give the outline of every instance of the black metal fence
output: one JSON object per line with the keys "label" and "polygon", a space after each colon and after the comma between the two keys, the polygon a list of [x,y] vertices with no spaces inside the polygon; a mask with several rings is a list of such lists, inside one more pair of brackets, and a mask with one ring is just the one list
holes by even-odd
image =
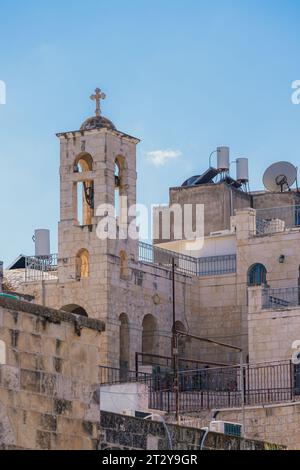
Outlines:
{"label": "black metal fence", "polygon": [[279,309],[291,307],[296,307],[300,305],[300,287],[295,287],[293,288],[266,289],[264,289],[263,294],[262,304],[263,308],[268,309]]}
{"label": "black metal fence", "polygon": [[[179,371],[179,389],[178,393],[179,405],[179,411],[183,413],[220,408],[240,407],[243,403],[247,406],[255,406],[288,402],[300,400],[300,367],[293,364],[289,361],[272,363],[214,368],[205,368],[193,370]],[[126,372],[116,369],[100,367],[101,384],[108,383],[142,382],[147,384],[149,388],[149,408],[169,412],[176,412],[176,399],[177,393],[174,388],[174,376],[170,369],[163,370],[153,367],[152,374],[137,372]]]}
{"label": "black metal fence", "polygon": [[58,259],[58,254],[51,254],[51,255],[39,257],[34,256],[32,257],[25,257],[25,282],[39,281],[46,280],[53,280],[57,279]]}
{"label": "black metal fence", "polygon": [[139,246],[139,257],[140,261],[157,265],[168,269],[172,269],[172,261],[174,258],[176,271],[180,272],[184,274],[202,277],[207,276],[212,276],[228,274],[236,272],[236,254],[229,255],[197,258],[189,256],[144,243],[140,241]]}
{"label": "black metal fence", "polygon": [[[162,374],[167,372],[172,373],[173,369],[173,363],[174,359],[166,356],[143,353],[136,353],[136,371],[140,373],[142,366],[151,366],[153,371],[156,373]],[[194,371],[204,369],[210,367],[227,367],[229,364],[196,360],[180,358],[178,360],[179,371],[185,372],[190,370]]]}
{"label": "black metal fence", "polygon": [[99,383],[102,385],[110,384],[109,385],[124,383],[137,382],[146,382],[150,384],[152,379],[152,374],[149,374],[141,372],[134,371],[130,371],[126,369],[112,368],[113,367],[99,366]]}
{"label": "black metal fence", "polygon": [[[293,365],[290,361],[257,365],[247,365],[222,368],[210,368],[192,371],[179,372],[179,406],[180,412],[195,412],[206,409],[240,407],[243,403],[247,406],[263,405],[300,400],[300,368]],[[171,385],[167,390],[167,384],[163,380],[159,384],[156,379],[155,386],[150,391],[150,408],[172,412],[176,412],[176,394]]]}

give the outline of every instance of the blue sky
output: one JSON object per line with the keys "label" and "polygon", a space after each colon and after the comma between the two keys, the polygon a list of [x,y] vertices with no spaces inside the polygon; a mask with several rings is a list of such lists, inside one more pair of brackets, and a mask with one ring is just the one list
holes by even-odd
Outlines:
{"label": "blue sky", "polygon": [[[54,133],[78,128],[84,119],[93,114],[94,106],[88,98],[97,85],[108,95],[103,107],[103,114],[113,120],[118,129],[143,139],[138,151],[138,201],[147,204],[168,202],[168,187],[182,184],[187,177],[207,169],[209,153],[219,145],[231,146],[232,157],[245,156],[250,158],[251,189],[260,189],[263,171],[268,165],[279,160],[288,160],[298,165],[300,158],[300,107],[291,103],[291,83],[300,78],[299,50],[300,36],[300,3],[295,0],[218,0],[210,1],[188,0],[131,0],[127,3],[123,0],[48,1],[0,0],[0,79],[7,84],[7,104],[0,106],[0,147],[1,169],[0,200],[1,227],[0,234],[0,257],[7,264],[20,253],[33,254],[34,248],[31,238],[35,228],[50,228],[52,233],[52,251],[56,251],[56,235],[59,216],[59,145]],[[146,155],[150,152],[168,150],[181,156],[168,159],[163,166],[155,166]]]}

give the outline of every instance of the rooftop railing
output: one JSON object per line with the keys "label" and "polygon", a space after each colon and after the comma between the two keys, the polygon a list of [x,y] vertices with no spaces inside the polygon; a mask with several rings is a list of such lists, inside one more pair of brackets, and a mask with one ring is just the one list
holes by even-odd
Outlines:
{"label": "rooftop railing", "polygon": [[[256,364],[247,364],[240,366],[198,368],[194,370],[179,371],[179,411],[183,413],[214,409],[240,407],[242,403],[242,397],[245,405],[252,406],[284,403],[300,400],[300,366],[293,365],[291,361],[283,361],[274,363]],[[100,367],[101,384],[115,384],[133,382],[142,382],[148,385],[149,393],[149,408],[164,411],[171,413],[176,411],[176,396],[174,376],[170,370],[153,366],[152,374],[143,374],[139,372],[128,372],[124,370]]]}
{"label": "rooftop railing", "polygon": [[134,382],[149,383],[152,377],[151,374],[143,373],[144,372],[131,371],[126,368],[121,369],[103,366],[99,366],[99,381],[101,385],[115,385],[125,383],[129,383]]}
{"label": "rooftop railing", "polygon": [[288,205],[290,206],[277,207],[260,209],[256,209],[256,235],[265,235],[275,233],[282,232],[288,229],[300,227],[300,205]]}
{"label": "rooftop railing", "polygon": [[41,281],[46,280],[53,280],[57,279],[57,274],[58,258],[57,254],[52,254],[48,256],[38,257],[25,257],[25,282]]}
{"label": "rooftop railing", "polygon": [[189,275],[192,275],[200,277],[209,276],[214,276],[235,273],[236,271],[236,254],[197,258],[189,256],[141,242],[139,244],[139,260],[145,263],[148,263],[170,269],[172,268],[172,260],[175,260],[176,271]]}
{"label": "rooftop railing", "polygon": [[287,308],[296,307],[300,306],[300,287],[294,287],[292,288],[282,288],[272,289],[268,288],[263,290],[262,308],[267,309],[275,309],[273,310]]}
{"label": "rooftop railing", "polygon": [[[236,273],[236,254],[229,255],[208,257],[198,258],[167,250],[140,241],[139,246],[139,261],[154,266],[162,267],[171,271],[173,259],[175,260],[175,268],[177,272],[185,275],[202,277],[209,276],[215,276]],[[53,280],[57,279],[58,254],[41,257],[25,257],[25,282],[41,281],[46,280]]]}
{"label": "rooftop railing", "polygon": [[231,255],[225,255],[221,256],[198,258],[198,270],[197,275],[201,277],[208,276],[231,274],[236,273],[237,265],[236,267],[237,258],[235,254]]}

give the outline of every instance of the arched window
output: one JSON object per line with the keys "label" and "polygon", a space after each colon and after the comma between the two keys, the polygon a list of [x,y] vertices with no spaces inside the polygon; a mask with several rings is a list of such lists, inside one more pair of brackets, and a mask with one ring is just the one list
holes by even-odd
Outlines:
{"label": "arched window", "polygon": [[248,274],[248,286],[257,286],[266,285],[267,283],[267,271],[264,265],[263,265],[259,263],[255,264],[249,269]]}
{"label": "arched window", "polygon": [[91,155],[87,153],[83,153],[79,155],[78,155],[74,163],[74,172],[77,173],[82,173],[90,171],[94,170],[93,169],[93,159]]}
{"label": "arched window", "polygon": [[86,181],[80,181],[74,184],[76,192],[76,209],[75,209],[77,221],[80,226],[88,226],[92,224],[92,218],[94,214],[94,183],[91,179]]}
{"label": "arched window", "polygon": [[124,313],[119,317],[120,325],[120,369],[122,378],[125,378],[127,374],[130,369],[130,344],[129,327],[129,323],[128,316]]}
{"label": "arched window", "polygon": [[83,250],[80,250],[76,257],[76,279],[79,280],[90,277],[89,276],[89,252],[85,249],[81,249]]}
{"label": "arched window", "polygon": [[126,199],[127,194],[126,187],[126,159],[122,156],[118,156],[115,161],[115,173],[114,177],[115,181],[115,214],[120,220],[122,222],[124,215],[124,209],[126,209],[127,202]]}
{"label": "arched window", "polygon": [[68,305],[61,308],[61,310],[66,312],[71,313],[82,316],[88,317],[88,315],[85,309],[80,306],[75,304],[70,304],[72,305]]}
{"label": "arched window", "polygon": [[127,255],[125,251],[121,251],[120,254],[120,278],[123,279],[127,280],[129,275],[128,266],[128,260]]}
{"label": "arched window", "polygon": [[143,322],[142,339],[142,343],[143,363],[146,364],[152,362],[150,357],[147,357],[147,355],[152,355],[159,354],[158,349],[157,338],[158,340],[157,333],[157,328],[156,319],[151,315],[145,315]]}
{"label": "arched window", "polygon": [[[92,218],[94,214],[94,181],[88,179],[84,180],[74,182],[74,193],[73,197],[74,203],[74,216],[80,226],[87,226],[92,224]],[[87,153],[81,153],[75,159],[73,168],[75,173],[80,173],[84,174],[93,170],[93,159],[91,155]]]}

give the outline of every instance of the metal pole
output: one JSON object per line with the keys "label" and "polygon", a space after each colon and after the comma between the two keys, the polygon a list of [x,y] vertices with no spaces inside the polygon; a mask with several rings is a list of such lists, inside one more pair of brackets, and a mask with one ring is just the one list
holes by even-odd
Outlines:
{"label": "metal pole", "polygon": [[176,306],[175,301],[176,303],[175,296],[175,259],[173,256],[172,261],[172,297],[173,315],[173,333],[175,332],[176,328]]}
{"label": "metal pole", "polygon": [[242,418],[243,434],[244,439],[246,434],[245,423],[245,388],[244,379],[243,348],[236,346],[206,338],[196,336],[184,333],[180,333],[180,335],[211,344],[221,347],[237,351],[240,353],[240,384],[241,404]]}
{"label": "metal pole", "polygon": [[244,439],[246,436],[246,430],[245,425],[246,427],[245,420],[245,396],[244,377],[244,372],[243,355],[243,351],[240,351],[240,385],[241,401],[242,421],[242,425],[243,429],[242,436]]}
{"label": "metal pole", "polygon": [[217,346],[218,346],[242,352],[244,350],[240,347],[239,347],[232,345],[207,338],[195,336],[187,333],[181,332],[177,332],[182,336],[189,337],[189,338],[204,342],[216,345]]}
{"label": "metal pole", "polygon": [[138,380],[139,374],[139,357],[138,352],[136,352],[135,359],[136,376],[137,381]]}
{"label": "metal pole", "polygon": [[176,331],[176,304],[175,281],[175,259],[173,256],[172,261],[172,303],[173,313],[172,344],[172,348],[173,366],[174,382],[174,386],[176,405],[176,420],[179,424],[179,388],[178,365],[178,335]]}

